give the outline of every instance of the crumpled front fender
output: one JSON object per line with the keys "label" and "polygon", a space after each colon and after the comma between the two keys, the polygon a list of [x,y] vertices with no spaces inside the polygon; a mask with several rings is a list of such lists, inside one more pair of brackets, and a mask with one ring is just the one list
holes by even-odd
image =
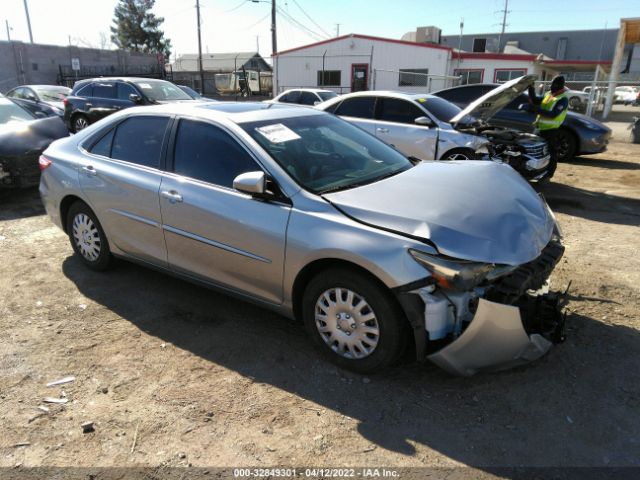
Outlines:
{"label": "crumpled front fender", "polygon": [[529,335],[525,332],[518,307],[496,303],[484,299],[480,299],[474,318],[464,332],[450,344],[433,354],[428,356],[428,359],[450,373],[463,376],[470,376],[482,370],[500,370],[531,362],[543,356],[551,348],[552,343],[539,334],[533,334]]}

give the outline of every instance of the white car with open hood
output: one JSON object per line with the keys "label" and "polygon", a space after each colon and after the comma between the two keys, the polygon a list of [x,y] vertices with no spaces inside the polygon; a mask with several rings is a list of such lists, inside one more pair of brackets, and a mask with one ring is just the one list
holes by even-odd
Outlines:
{"label": "white car with open hood", "polygon": [[486,126],[487,121],[524,91],[535,81],[536,75],[527,75],[503,84],[475,101],[463,110],[449,101],[433,95],[383,91],[369,91],[347,94],[319,104],[315,108],[338,115],[390,144],[407,156],[423,159],[454,160],[485,159],[509,164],[528,180],[539,180],[550,177],[554,171],[546,141],[540,137],[532,134]]}

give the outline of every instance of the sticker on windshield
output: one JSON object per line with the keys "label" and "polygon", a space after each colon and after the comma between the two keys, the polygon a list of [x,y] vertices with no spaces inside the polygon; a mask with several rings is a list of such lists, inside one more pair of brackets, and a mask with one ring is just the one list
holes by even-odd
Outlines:
{"label": "sticker on windshield", "polygon": [[138,84],[139,87],[145,89],[152,89],[152,86],[150,84],[146,83],[142,83]]}
{"label": "sticker on windshield", "polygon": [[273,143],[281,143],[293,140],[296,140],[302,138],[289,128],[282,124],[274,124],[256,128],[257,131],[268,140]]}

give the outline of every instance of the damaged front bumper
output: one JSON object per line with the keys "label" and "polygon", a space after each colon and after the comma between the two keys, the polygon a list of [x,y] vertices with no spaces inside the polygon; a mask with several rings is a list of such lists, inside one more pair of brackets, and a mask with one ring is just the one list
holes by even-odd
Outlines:
{"label": "damaged front bumper", "polygon": [[[531,318],[523,319],[519,307],[492,302],[484,299],[479,299],[477,310],[470,324],[458,338],[435,353],[428,355],[428,359],[450,373],[463,376],[470,376],[482,370],[502,370],[534,361],[546,354],[555,341],[564,340],[564,317],[560,312],[558,303],[553,297],[543,296],[541,300],[542,306],[547,312],[536,310],[530,312]],[[540,330],[535,333],[528,333],[524,326],[541,320],[540,315],[547,315],[542,322],[548,329],[547,331]]]}
{"label": "damaged front bumper", "polygon": [[428,283],[409,285],[395,293],[413,327],[417,359],[421,361],[427,359],[454,375],[470,376],[480,371],[502,370],[534,361],[546,354],[553,344],[565,341],[565,317],[562,311],[565,295],[553,292],[548,293],[548,276],[562,256],[565,248],[558,242],[551,241],[537,259],[521,266],[508,275],[486,288],[462,293],[438,291]]}

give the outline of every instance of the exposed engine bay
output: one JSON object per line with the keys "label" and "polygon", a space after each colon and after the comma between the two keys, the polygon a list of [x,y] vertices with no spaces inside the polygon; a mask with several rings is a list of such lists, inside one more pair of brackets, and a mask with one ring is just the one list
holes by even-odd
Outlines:
{"label": "exposed engine bay", "polygon": [[529,181],[538,181],[549,176],[550,152],[546,140],[536,135],[509,129],[497,129],[493,127],[484,126],[475,128],[476,133],[485,137],[490,141],[476,152],[478,159],[487,160],[508,164]]}

